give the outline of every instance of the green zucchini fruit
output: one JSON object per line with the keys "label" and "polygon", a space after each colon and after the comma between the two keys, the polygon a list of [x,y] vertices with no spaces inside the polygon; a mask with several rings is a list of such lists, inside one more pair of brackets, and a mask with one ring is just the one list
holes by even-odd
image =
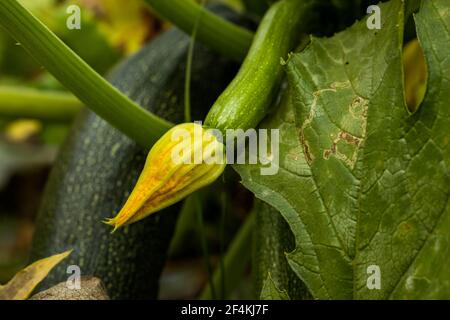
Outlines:
{"label": "green zucchini fruit", "polygon": [[254,280],[255,284],[256,296],[259,297],[265,281],[268,279],[269,275],[279,290],[285,291],[288,295],[290,299],[295,300],[311,299],[311,296],[303,283],[291,269],[286,258],[286,253],[290,252],[295,248],[294,237],[287,223],[278,211],[269,205],[260,200],[255,199],[255,223],[252,260]]}
{"label": "green zucchini fruit", "polygon": [[273,4],[264,16],[258,28],[247,56],[242,65],[237,75],[217,100],[208,114],[204,124],[208,127],[218,129],[225,133],[227,129],[244,129],[255,128],[268,112],[270,106],[278,95],[280,85],[284,75],[283,60],[288,58],[288,54],[300,41],[303,32],[306,28],[310,14],[311,1],[287,0],[282,0]]}
{"label": "green zucchini fruit", "polygon": [[[163,267],[167,250],[171,239],[179,207],[173,206],[141,222],[111,234],[111,227],[101,223],[120,209],[132,189],[145,162],[146,152],[129,139],[91,112],[86,111],[79,116],[64,145],[49,178],[41,208],[38,217],[31,257],[34,260],[73,248],[73,253],[51,273],[38,289],[45,289],[70,277],[66,272],[68,265],[79,265],[82,275],[93,275],[103,279],[111,299],[152,299],[157,297],[159,277]],[[148,45],[113,71],[110,78],[113,84],[143,107],[174,123],[183,121],[184,109],[183,105],[185,68],[189,37],[180,31],[173,29],[155,39]],[[230,60],[220,57],[198,43],[194,54],[191,85],[192,114],[194,119],[203,119],[208,109],[237,72],[239,66]],[[213,11],[238,23],[244,19],[221,6]]]}

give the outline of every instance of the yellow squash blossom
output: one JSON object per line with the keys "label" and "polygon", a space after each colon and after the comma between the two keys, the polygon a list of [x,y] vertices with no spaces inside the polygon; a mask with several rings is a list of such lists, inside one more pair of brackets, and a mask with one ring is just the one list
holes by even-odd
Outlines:
{"label": "yellow squash blossom", "polygon": [[106,223],[115,227],[114,231],[123,225],[132,223],[142,219],[149,215],[173,204],[181,200],[193,192],[215,181],[224,170],[226,165],[224,145],[208,130],[204,129],[201,125],[193,123],[187,123],[175,126],[164,135],[153,147],[149,153],[143,170],[134,189],[123,207],[116,217],[107,220]]}

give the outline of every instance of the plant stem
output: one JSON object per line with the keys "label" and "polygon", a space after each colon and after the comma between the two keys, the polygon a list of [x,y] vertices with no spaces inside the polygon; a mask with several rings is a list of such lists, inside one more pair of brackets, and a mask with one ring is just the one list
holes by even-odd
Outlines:
{"label": "plant stem", "polygon": [[87,106],[112,125],[133,139],[142,146],[148,148],[172,125],[148,112],[136,104],[114,87],[98,74],[44,25],[28,11],[15,0],[0,0],[0,24],[12,37],[16,39],[23,48],[40,63]]}
{"label": "plant stem", "polygon": [[208,284],[209,282],[208,288],[210,288],[210,292],[212,299],[216,299],[216,293],[215,288],[217,287],[213,280],[213,276],[208,246],[205,229],[203,215],[203,209],[200,200],[197,196],[194,196],[197,206],[198,225],[199,229],[204,260],[208,276]]}
{"label": "plant stem", "polygon": [[185,245],[186,238],[191,232],[197,236],[198,236],[197,229],[197,205],[195,197],[199,197],[201,202],[203,201],[204,195],[198,192],[196,192],[188,197],[184,202],[179,214],[176,225],[175,230],[170,246],[169,252],[169,256],[175,255],[182,251]]}
{"label": "plant stem", "polygon": [[[225,293],[225,297],[228,297],[236,287],[243,275],[251,257],[252,233],[255,218],[255,214],[253,211],[247,218],[243,225],[231,243],[223,259],[223,265],[224,273],[226,273],[227,285],[224,289]],[[212,281],[215,288],[219,287],[222,280],[222,274],[220,266],[214,272]],[[212,299],[211,287],[208,285],[203,291],[198,299],[205,300]]]}
{"label": "plant stem", "polygon": [[33,118],[41,120],[60,121],[71,121],[82,108],[83,104],[75,97],[69,93],[45,91],[21,87],[0,86],[0,116],[14,118]]}
{"label": "plant stem", "polygon": [[190,42],[188,51],[186,69],[185,80],[184,103],[184,114],[185,122],[191,122],[192,117],[191,116],[191,95],[190,97],[191,79],[192,65],[195,40],[196,31],[194,30],[193,34],[192,34]]}
{"label": "plant stem", "polygon": [[235,25],[215,15],[192,0],[145,0],[154,10],[157,14],[168,20],[187,33],[192,34],[197,17],[202,16],[198,31],[197,39],[218,52],[240,61],[244,59],[252,42],[253,36],[252,32],[244,28]]}
{"label": "plant stem", "polygon": [[225,271],[224,259],[225,245],[225,221],[227,210],[227,193],[224,191],[222,191],[221,198],[221,211],[220,228],[219,232],[220,250],[220,257],[219,266],[221,278],[221,288],[220,292],[222,301],[226,296],[225,291],[226,286]]}
{"label": "plant stem", "polygon": [[282,0],[274,3],[265,14],[259,25],[250,49],[238,73],[212,106],[205,120],[204,125],[211,128],[218,129],[223,133],[228,129],[241,129],[245,130],[256,127],[269,111],[279,93],[279,89],[285,74],[285,67],[280,63],[282,59],[287,59],[290,51],[292,51],[304,35],[304,31],[309,22],[315,1],[308,0]]}
{"label": "plant stem", "polygon": [[[197,34],[201,16],[198,16],[195,21],[194,27],[191,36],[188,51],[186,67],[185,84],[185,122],[192,122],[191,111],[191,95],[190,97],[191,82],[192,64],[193,60],[194,50]],[[202,0],[202,7],[204,4],[204,0]],[[202,14],[202,12],[199,13]]]}

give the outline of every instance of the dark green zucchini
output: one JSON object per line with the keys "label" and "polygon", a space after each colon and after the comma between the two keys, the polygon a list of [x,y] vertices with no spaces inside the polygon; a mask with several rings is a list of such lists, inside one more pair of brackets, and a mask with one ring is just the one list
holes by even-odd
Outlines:
{"label": "dark green zucchini", "polygon": [[[152,299],[157,297],[159,279],[178,213],[178,206],[173,206],[140,222],[111,234],[111,227],[101,223],[106,218],[110,218],[119,211],[133,187],[145,161],[146,151],[91,112],[83,112],[77,120],[62,149],[50,176],[38,218],[31,258],[33,260],[55,254],[68,249],[74,249],[73,254],[54,270],[39,288],[44,289],[67,279],[66,269],[68,265],[79,265],[82,275],[93,275],[102,279],[112,299]],[[180,31],[173,29],[160,36],[139,52],[116,68],[110,78],[113,84],[143,107],[172,122],[182,122],[184,113],[183,107],[185,66],[189,37]],[[198,44],[195,49],[192,73],[191,95],[193,119],[202,120],[215,100],[235,75],[239,66],[229,60],[222,58]],[[241,20],[222,6],[217,12],[226,17]]]}
{"label": "dark green zucchini", "polygon": [[269,274],[279,290],[287,292],[291,300],[304,299],[312,299],[306,287],[289,266],[285,254],[294,250],[294,237],[287,223],[278,211],[269,205],[255,198],[255,208],[256,216],[254,236],[253,257],[253,271],[255,282],[256,296],[259,297],[265,280],[267,280]]}

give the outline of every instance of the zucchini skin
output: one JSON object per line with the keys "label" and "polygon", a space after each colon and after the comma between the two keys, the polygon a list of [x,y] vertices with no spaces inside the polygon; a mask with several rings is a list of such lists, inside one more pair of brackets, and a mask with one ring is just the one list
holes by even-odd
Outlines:
{"label": "zucchini skin", "polygon": [[256,213],[253,246],[252,262],[256,296],[260,297],[261,292],[263,285],[269,274],[280,290],[286,290],[291,300],[300,300],[313,299],[305,285],[290,267],[285,254],[292,251],[295,247],[295,242],[294,237],[287,223],[278,211],[269,205],[260,200],[255,198],[254,209]]}
{"label": "zucchini skin", "polygon": [[[31,256],[34,260],[73,248],[73,253],[48,276],[38,289],[45,289],[67,279],[70,275],[65,272],[68,265],[79,265],[82,275],[95,275],[103,281],[112,299],[157,299],[159,277],[163,267],[180,206],[173,206],[142,221],[111,234],[111,228],[101,222],[119,211],[133,187],[145,162],[146,151],[90,111],[84,111],[77,119],[62,149],[48,181],[38,218]],[[113,84],[143,107],[172,122],[182,122],[184,114],[184,88],[185,66],[189,37],[180,31],[173,29],[153,40],[148,46],[113,70],[110,79]],[[200,45],[196,45],[192,69],[191,95],[193,119],[203,119],[208,109],[237,72],[239,66],[230,60],[222,58]],[[236,16],[221,6],[217,11],[236,20]]]}
{"label": "zucchini skin", "polygon": [[255,128],[268,112],[269,107],[274,101],[277,96],[284,73],[281,59],[287,59],[289,53],[300,40],[301,26],[307,24],[310,1],[290,0],[282,0],[272,5],[263,18],[259,26],[248,54],[239,72],[224,92],[219,97],[208,114],[205,122],[205,126],[218,129],[225,133],[227,129],[244,129]]}

